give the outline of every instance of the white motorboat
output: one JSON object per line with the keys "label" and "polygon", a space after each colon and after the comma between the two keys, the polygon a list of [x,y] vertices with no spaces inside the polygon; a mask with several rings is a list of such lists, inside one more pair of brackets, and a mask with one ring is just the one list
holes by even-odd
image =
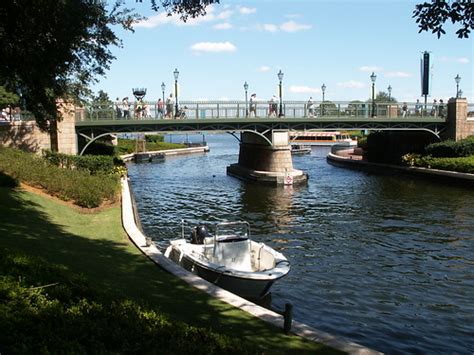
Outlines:
{"label": "white motorboat", "polygon": [[319,132],[307,131],[302,132],[290,132],[289,134],[290,144],[301,144],[313,146],[328,146],[337,145],[350,147],[357,146],[357,140],[353,139],[347,134],[336,131]]}
{"label": "white motorboat", "polygon": [[186,226],[183,220],[182,225],[182,238],[171,241],[165,253],[166,257],[188,270],[214,284],[247,299],[257,300],[262,298],[269,293],[270,288],[275,281],[287,275],[290,270],[290,264],[286,257],[263,243],[256,242],[250,239],[250,225],[246,222],[225,222],[217,224],[215,228],[215,234],[211,235],[207,227],[202,225],[192,228],[191,237],[189,241],[184,238]]}

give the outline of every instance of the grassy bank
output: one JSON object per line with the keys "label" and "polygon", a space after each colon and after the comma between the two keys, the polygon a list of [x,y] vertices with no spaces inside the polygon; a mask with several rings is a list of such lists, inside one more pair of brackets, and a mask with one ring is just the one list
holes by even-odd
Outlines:
{"label": "grassy bank", "polygon": [[[112,300],[132,300],[146,309],[160,314],[174,322],[184,322],[191,326],[209,328],[213,332],[239,339],[250,347],[266,353],[278,353],[299,352],[324,353],[333,352],[331,349],[293,336],[286,336],[278,329],[190,287],[185,283],[161,270],[138,251],[129,241],[121,226],[120,208],[116,207],[92,214],[81,212],[47,196],[43,196],[17,188],[0,187],[0,248],[19,251],[44,258],[49,262],[60,265],[69,272],[82,274],[90,285],[104,293]],[[116,316],[108,325],[113,326]]]}

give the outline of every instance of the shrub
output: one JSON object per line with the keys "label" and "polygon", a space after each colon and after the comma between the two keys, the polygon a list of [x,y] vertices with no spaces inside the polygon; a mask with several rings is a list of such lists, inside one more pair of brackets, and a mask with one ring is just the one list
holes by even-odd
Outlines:
{"label": "shrub", "polygon": [[453,140],[448,140],[428,145],[425,149],[426,154],[435,157],[464,157],[474,155],[474,135],[462,140],[457,142]]}
{"label": "shrub", "polygon": [[[50,163],[49,160],[36,155],[9,148],[4,148],[0,147],[0,172],[11,177],[12,179],[21,181],[31,186],[44,189],[47,193],[60,198],[66,201],[71,201],[80,206],[90,208],[97,207],[106,201],[115,202],[120,188],[120,175],[114,173],[114,167],[107,174],[96,169],[96,175],[91,175],[87,169],[64,169]],[[74,159],[65,158],[64,165],[69,166],[73,164]],[[58,157],[54,156],[53,161],[57,162],[62,160]],[[100,158],[94,157],[99,159],[97,165],[103,166]],[[88,167],[95,165],[90,161]]]}
{"label": "shrub", "polygon": [[422,167],[443,170],[460,172],[465,173],[474,173],[474,156],[467,157],[451,158],[440,158],[429,156],[424,156],[417,154],[407,154],[402,157],[402,164],[409,166]]}
{"label": "shrub", "polygon": [[147,135],[145,136],[146,142],[158,143],[159,142],[164,142],[164,135]]}
{"label": "shrub", "polygon": [[113,156],[97,155],[88,155],[80,156],[57,153],[49,151],[45,151],[43,155],[45,159],[55,166],[70,169],[77,169],[87,171],[92,175],[103,174],[113,174],[116,166],[125,166],[122,160]]}
{"label": "shrub", "polygon": [[40,258],[26,255],[7,249],[0,249],[0,343],[5,353],[143,353],[204,354],[236,353],[241,354],[251,353],[241,341],[217,334],[207,329],[194,327],[171,320],[165,315],[144,305],[139,305],[132,301],[120,299],[103,293],[91,287],[84,278],[68,271],[62,267],[50,264]]}

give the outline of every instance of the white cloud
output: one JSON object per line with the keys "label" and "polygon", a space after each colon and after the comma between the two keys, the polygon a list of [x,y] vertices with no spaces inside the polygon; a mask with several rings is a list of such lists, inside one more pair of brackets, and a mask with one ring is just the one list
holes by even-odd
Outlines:
{"label": "white cloud", "polygon": [[263,26],[263,30],[269,32],[273,33],[278,31],[278,27],[276,25],[272,24],[264,24]]}
{"label": "white cloud", "polygon": [[230,18],[233,12],[234,11],[228,10],[226,10],[216,15],[215,18],[221,20],[225,20]]}
{"label": "white cloud", "polygon": [[395,72],[388,72],[384,74],[386,76],[384,77],[393,78],[407,78],[412,77],[412,74],[410,73],[399,71]]}
{"label": "white cloud", "polygon": [[337,83],[337,86],[344,88],[354,88],[358,89],[366,87],[364,83],[352,80],[349,81],[345,82],[341,82]]}
{"label": "white cloud", "polygon": [[218,20],[225,20],[231,17],[233,12],[230,10],[225,10],[218,13],[216,11],[216,7],[210,4],[206,9],[206,15],[188,19],[185,23],[176,15],[169,16],[165,13],[160,13],[154,16],[152,16],[135,24],[135,27],[150,28],[171,24],[177,26],[196,26],[201,24],[210,22]]}
{"label": "white cloud", "polygon": [[462,58],[457,58],[457,60],[456,61],[463,64],[468,64],[470,62],[468,58],[464,57],[460,57]]}
{"label": "white cloud", "polygon": [[300,24],[294,21],[289,21],[280,25],[280,29],[285,32],[294,32],[311,29],[313,27],[310,25],[304,24]]}
{"label": "white cloud", "polygon": [[239,13],[243,15],[247,15],[251,14],[256,13],[257,9],[256,8],[252,8],[241,6],[239,6],[238,9]]}
{"label": "white cloud", "polygon": [[226,22],[222,23],[220,23],[213,26],[214,29],[220,30],[224,30],[231,29],[233,27],[230,23]]}
{"label": "white cloud", "polygon": [[258,71],[262,72],[266,72],[270,71],[271,68],[269,66],[263,65],[259,67],[258,70]]}
{"label": "white cloud", "polygon": [[290,85],[289,91],[292,93],[296,93],[313,94],[317,94],[321,93],[321,89],[319,88],[315,88],[307,86],[298,86],[292,85],[291,87]]}
{"label": "white cloud", "polygon": [[372,66],[361,66],[363,67],[359,67],[359,70],[363,72],[377,72],[383,71],[383,69],[382,67]]}
{"label": "white cloud", "polygon": [[281,30],[281,31],[288,32],[294,32],[311,29],[313,27],[310,25],[296,23],[295,21],[290,21],[283,23],[280,25],[273,24],[269,24],[257,25],[257,30],[262,30],[268,32],[275,33]]}
{"label": "white cloud", "polygon": [[199,42],[194,44],[189,48],[193,51],[197,53],[204,52],[215,52],[213,53],[222,52],[235,52],[237,48],[231,43],[227,41],[225,42]]}

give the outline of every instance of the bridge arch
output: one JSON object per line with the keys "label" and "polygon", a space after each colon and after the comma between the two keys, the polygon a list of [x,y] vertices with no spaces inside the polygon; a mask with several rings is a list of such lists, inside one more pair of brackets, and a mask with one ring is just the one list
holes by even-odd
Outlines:
{"label": "bridge arch", "polygon": [[94,142],[100,138],[107,136],[113,136],[113,133],[111,132],[107,132],[109,133],[104,133],[94,137],[89,137],[84,134],[80,133],[78,134],[81,136],[89,140],[83,148],[79,154],[79,156],[82,156],[88,147]]}

